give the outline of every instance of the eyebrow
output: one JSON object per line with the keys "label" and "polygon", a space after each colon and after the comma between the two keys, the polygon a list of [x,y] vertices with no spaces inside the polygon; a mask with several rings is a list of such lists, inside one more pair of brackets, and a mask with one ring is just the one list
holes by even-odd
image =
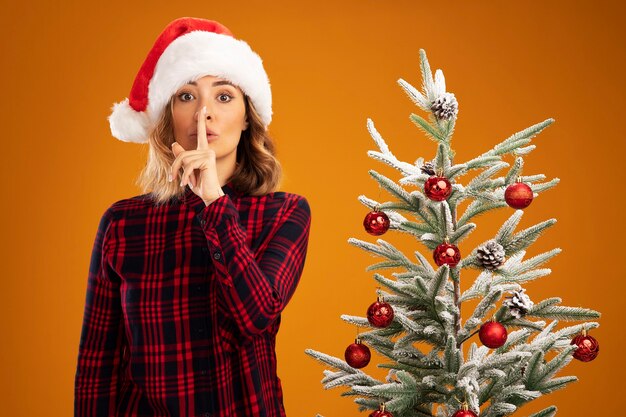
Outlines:
{"label": "eyebrow", "polygon": [[[222,81],[216,81],[212,83],[212,86],[229,85],[235,87],[231,82],[224,80],[220,80]],[[197,86],[197,82],[193,81],[186,83],[192,85]]]}

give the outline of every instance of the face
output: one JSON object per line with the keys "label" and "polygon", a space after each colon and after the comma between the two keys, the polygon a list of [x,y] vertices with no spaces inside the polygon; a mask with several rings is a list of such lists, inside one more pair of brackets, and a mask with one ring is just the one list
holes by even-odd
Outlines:
{"label": "face", "polygon": [[207,108],[206,122],[207,138],[209,145],[215,152],[217,161],[231,161],[233,165],[236,160],[236,150],[242,133],[248,126],[245,110],[244,96],[241,90],[226,80],[212,76],[205,76],[182,87],[174,94],[172,108],[174,136],[176,141],[186,150],[197,149],[197,119],[203,106]]}

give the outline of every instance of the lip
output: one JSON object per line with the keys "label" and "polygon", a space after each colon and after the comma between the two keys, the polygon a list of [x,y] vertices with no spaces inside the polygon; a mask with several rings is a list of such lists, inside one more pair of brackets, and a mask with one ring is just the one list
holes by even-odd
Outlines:
{"label": "lip", "polygon": [[[216,138],[218,135],[215,133],[209,130],[207,130],[206,133],[207,139]],[[190,136],[195,137],[197,137],[197,132],[195,132],[190,135]]]}

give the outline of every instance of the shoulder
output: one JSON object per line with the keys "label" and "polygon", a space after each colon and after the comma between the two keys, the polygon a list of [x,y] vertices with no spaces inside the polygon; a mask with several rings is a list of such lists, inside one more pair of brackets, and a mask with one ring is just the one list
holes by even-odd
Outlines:
{"label": "shoulder", "polygon": [[139,195],[118,200],[111,204],[105,211],[102,218],[106,217],[110,220],[116,220],[121,218],[125,213],[132,212],[138,212],[139,209],[147,207],[153,204],[148,194]]}
{"label": "shoulder", "polygon": [[311,209],[307,199],[301,195],[293,193],[279,191],[266,195],[269,200],[265,205],[269,210],[266,209],[263,217],[273,229],[287,224],[291,225],[289,228],[296,226],[300,229],[309,229],[311,222]]}
{"label": "shoulder", "polygon": [[281,191],[277,191],[257,198],[265,198],[268,204],[280,207],[283,212],[288,215],[293,213],[293,211],[310,216],[310,206],[306,197],[298,194]]}

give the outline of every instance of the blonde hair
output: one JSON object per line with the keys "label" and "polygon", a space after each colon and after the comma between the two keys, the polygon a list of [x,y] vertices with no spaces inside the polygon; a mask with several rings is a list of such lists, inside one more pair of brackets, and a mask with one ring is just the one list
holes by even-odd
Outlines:
{"label": "blonde hair", "polygon": [[[232,181],[233,188],[239,192],[251,195],[263,195],[277,191],[282,175],[281,165],[275,155],[276,151],[274,141],[267,133],[261,119],[249,98],[244,95],[245,108],[248,122],[248,128],[242,132],[237,148],[236,159],[237,163],[234,173],[226,182]],[[172,97],[168,102],[159,120],[149,135],[149,144],[147,162],[138,177],[136,183],[157,205],[165,204],[175,199],[180,199],[185,193],[186,188],[180,186],[178,181],[168,182],[169,170],[175,158],[170,146],[175,142],[173,131]]]}

